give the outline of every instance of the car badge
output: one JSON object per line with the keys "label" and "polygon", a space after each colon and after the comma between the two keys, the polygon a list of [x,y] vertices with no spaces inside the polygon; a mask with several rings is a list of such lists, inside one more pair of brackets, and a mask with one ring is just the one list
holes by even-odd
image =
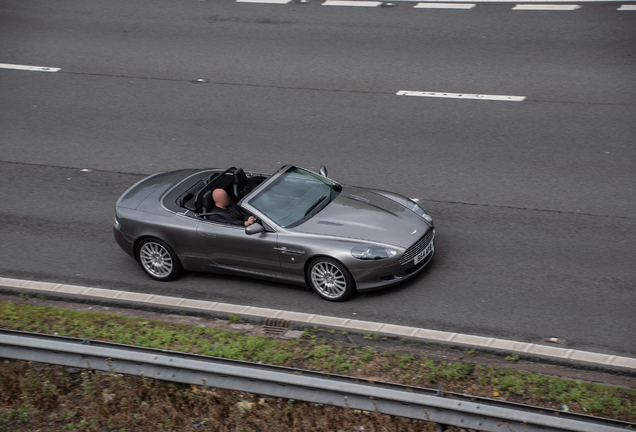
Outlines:
{"label": "car badge", "polygon": [[410,234],[414,235],[417,231],[418,230],[415,230]]}

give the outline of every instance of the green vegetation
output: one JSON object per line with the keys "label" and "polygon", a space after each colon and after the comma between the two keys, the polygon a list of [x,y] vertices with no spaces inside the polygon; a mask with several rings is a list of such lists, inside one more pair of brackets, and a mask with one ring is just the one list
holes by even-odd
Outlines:
{"label": "green vegetation", "polygon": [[506,356],[505,360],[508,361],[512,362],[516,362],[520,360],[520,359],[519,355],[515,354],[511,354],[511,355]]}
{"label": "green vegetation", "polygon": [[235,314],[234,315],[233,313],[229,315],[229,321],[233,322],[234,323],[243,323],[244,321],[244,320]]}
{"label": "green vegetation", "polygon": [[377,341],[381,339],[377,333],[368,333],[363,336],[363,338],[366,340],[373,340]]}
{"label": "green vegetation", "polygon": [[[236,332],[138,319],[131,319],[109,314],[81,312],[0,302],[0,327],[4,328],[92,339],[200,354],[350,375],[367,379],[390,381],[415,386],[440,386],[445,390],[489,397],[496,393],[499,397],[525,403],[560,409],[564,404],[572,411],[636,422],[636,391],[532,374],[509,369],[486,367],[470,362],[449,363],[436,361],[420,356],[383,352],[371,347],[357,347],[350,344],[329,343],[321,335],[331,335],[328,331],[319,328],[305,329],[301,339],[288,341],[271,340],[261,336],[247,336]],[[7,421],[16,422],[25,416],[26,411],[41,406],[27,398],[23,399],[12,397],[0,411],[0,426]],[[30,387],[28,375],[24,384],[20,384],[19,391],[44,397],[53,391],[52,387]],[[0,394],[16,393],[18,388],[7,388],[7,370],[0,378]],[[363,339],[378,341],[380,337],[376,334],[368,333]],[[70,408],[68,412],[56,412],[57,416],[70,416],[77,408]],[[507,360],[518,361],[519,357],[513,353]],[[465,350],[466,354],[472,357],[477,351]],[[78,430],[87,426],[77,425]],[[82,420],[91,421],[84,416]]]}

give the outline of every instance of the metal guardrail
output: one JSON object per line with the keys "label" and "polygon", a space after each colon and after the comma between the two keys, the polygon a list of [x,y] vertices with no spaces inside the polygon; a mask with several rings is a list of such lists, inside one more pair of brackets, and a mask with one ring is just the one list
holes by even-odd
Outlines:
{"label": "metal guardrail", "polygon": [[168,381],[209,386],[363,410],[435,422],[444,425],[452,425],[480,431],[506,431],[541,432],[552,431],[607,432],[636,429],[636,424],[478,397],[473,397],[455,393],[442,393],[436,390],[359,379],[343,376],[211,357],[164,350],[153,349],[74,338],[38,334],[0,329],[0,357],[106,371],[112,370],[118,373],[149,377]]}

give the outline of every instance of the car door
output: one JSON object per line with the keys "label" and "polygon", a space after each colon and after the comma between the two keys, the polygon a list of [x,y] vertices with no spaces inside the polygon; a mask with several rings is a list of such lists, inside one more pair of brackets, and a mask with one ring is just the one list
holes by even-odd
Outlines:
{"label": "car door", "polygon": [[201,221],[198,226],[197,233],[199,243],[209,259],[219,266],[229,269],[278,277],[282,276],[282,272],[277,248],[277,234],[272,230],[265,231],[257,234],[247,235],[244,227]]}
{"label": "car door", "polygon": [[281,228],[278,233],[278,248],[279,256],[282,272],[286,280],[304,283],[305,277],[304,267],[307,259],[313,255],[314,251],[309,245],[307,241],[303,236]]}

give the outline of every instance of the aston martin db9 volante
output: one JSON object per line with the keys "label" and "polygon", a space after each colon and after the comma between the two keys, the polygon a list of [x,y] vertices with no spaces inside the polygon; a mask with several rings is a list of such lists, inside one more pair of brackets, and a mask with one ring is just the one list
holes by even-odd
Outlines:
{"label": "aston martin db9 volante", "polygon": [[[173,279],[183,270],[233,274],[308,286],[327,301],[343,301],[355,291],[364,292],[384,288],[411,278],[426,266],[434,254],[435,232],[432,217],[413,200],[391,192],[343,185],[327,177],[327,170],[322,166],[319,173],[286,164],[272,175],[246,172],[242,168],[216,169],[186,169],[152,175],[129,188],[116,202],[114,236],[121,248],[137,260],[144,271],[154,280],[165,281]],[[232,200],[247,214],[255,217],[257,222],[245,227],[209,220],[215,204],[211,194],[217,189],[224,189]]]}

